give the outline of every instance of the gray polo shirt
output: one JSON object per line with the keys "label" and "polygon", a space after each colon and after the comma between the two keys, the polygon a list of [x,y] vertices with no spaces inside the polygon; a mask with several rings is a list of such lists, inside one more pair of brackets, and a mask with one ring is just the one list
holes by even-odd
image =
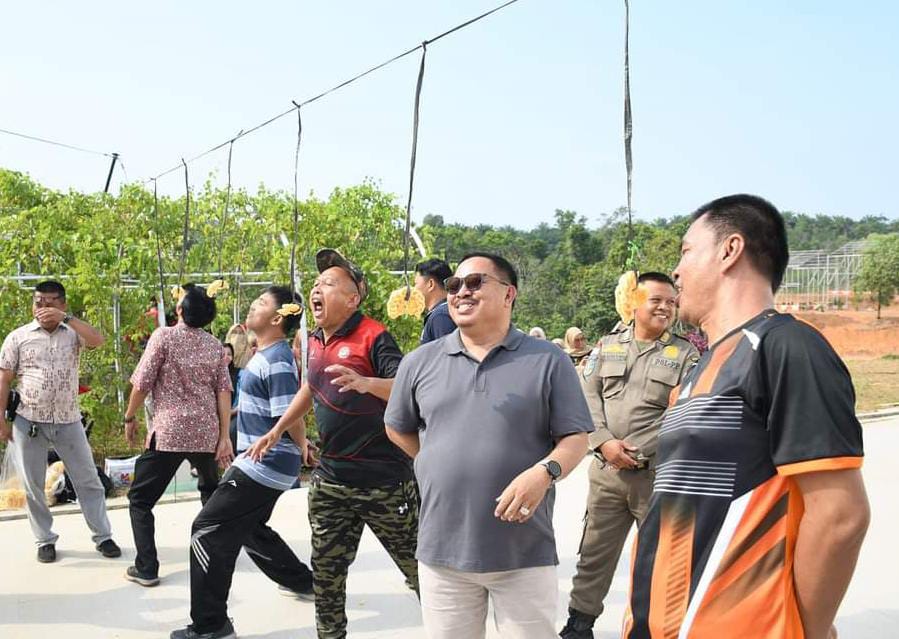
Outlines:
{"label": "gray polo shirt", "polygon": [[406,356],[399,367],[384,419],[389,428],[408,433],[419,431],[422,447],[415,461],[415,470],[422,497],[416,558],[427,564],[471,572],[491,572],[558,564],[552,521],[555,488],[551,488],[531,519],[524,524],[504,522],[493,515],[497,498],[513,478],[545,457],[554,448],[554,438],[593,430],[592,420],[574,367],[566,354],[551,342],[532,338],[512,327],[503,342],[490,351],[481,363],[469,355],[462,344],[458,330],[440,340],[423,345]]}

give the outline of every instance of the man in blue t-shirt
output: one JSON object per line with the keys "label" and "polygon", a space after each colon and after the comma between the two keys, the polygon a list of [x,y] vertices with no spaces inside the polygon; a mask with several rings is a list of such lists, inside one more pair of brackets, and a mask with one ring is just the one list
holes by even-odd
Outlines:
{"label": "man in blue t-shirt", "polygon": [[456,324],[450,316],[447,305],[447,294],[444,281],[453,274],[447,262],[437,259],[430,259],[417,264],[414,285],[424,296],[427,309],[424,319],[423,329],[420,338],[420,345],[433,341],[453,332],[456,328]]}
{"label": "man in blue t-shirt", "polygon": [[227,600],[236,559],[242,546],[258,567],[278,585],[282,593],[309,601],[314,601],[312,571],[301,562],[278,534],[266,524],[282,491],[294,487],[308,449],[302,422],[297,422],[256,464],[240,454],[271,429],[285,411],[298,390],[298,377],[294,356],[286,339],[298,326],[302,314],[301,299],[287,288],[271,286],[252,303],[246,321],[247,327],[257,334],[257,350],[241,376],[237,428],[237,458],[193,522],[190,559],[192,624],[171,634],[171,639],[225,639],[236,636],[227,614]]}

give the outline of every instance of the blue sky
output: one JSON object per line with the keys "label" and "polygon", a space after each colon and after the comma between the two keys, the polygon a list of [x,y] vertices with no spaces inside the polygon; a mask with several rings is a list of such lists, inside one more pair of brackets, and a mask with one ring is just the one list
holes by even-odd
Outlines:
{"label": "blue sky", "polygon": [[[634,209],[639,218],[685,213],[715,196],[741,191],[759,193],[783,209],[825,214],[899,216],[894,182],[899,141],[899,45],[895,36],[899,4],[884,2],[775,1],[631,1],[631,81],[634,116]],[[0,127],[121,154],[129,180],[143,180],[190,157],[364,69],[498,4],[500,0],[386,0],[311,2],[159,2],[152,3],[20,2],[6,5],[0,25]],[[552,220],[554,208],[575,209],[593,224],[625,202],[622,120],[623,0],[524,0],[428,48],[413,218],[435,212],[451,222],[509,224],[525,229]],[[418,58],[415,54],[305,109],[300,190],[320,195],[370,177],[405,202],[413,95]],[[0,166],[23,171],[53,188],[102,190],[109,160],[0,135]],[[292,189],[295,118],[289,116],[234,144],[234,185]],[[214,170],[223,185],[227,148],[190,166],[192,181],[198,185]],[[183,189],[183,177],[177,172],[159,181],[161,191],[174,194]]]}

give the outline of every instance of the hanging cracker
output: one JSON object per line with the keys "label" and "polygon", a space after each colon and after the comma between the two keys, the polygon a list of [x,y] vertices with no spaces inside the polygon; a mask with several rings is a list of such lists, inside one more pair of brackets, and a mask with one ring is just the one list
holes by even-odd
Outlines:
{"label": "hanging cracker", "polygon": [[229,285],[226,280],[218,279],[211,282],[207,288],[207,295],[211,298],[215,298],[220,291],[225,291],[229,290]]}
{"label": "hanging cracker", "polygon": [[180,302],[187,292],[179,285],[174,285],[171,289],[171,294],[172,298],[176,303],[176,304]]}
{"label": "hanging cracker", "polygon": [[394,319],[403,315],[407,315],[413,317],[420,317],[425,308],[425,300],[423,295],[419,290],[405,286],[392,291],[387,302],[387,313],[389,318]]}
{"label": "hanging cracker", "polygon": [[623,323],[628,324],[633,320],[637,308],[644,304],[648,298],[648,291],[644,285],[637,283],[637,271],[629,270],[624,273],[620,276],[615,289],[615,307]]}

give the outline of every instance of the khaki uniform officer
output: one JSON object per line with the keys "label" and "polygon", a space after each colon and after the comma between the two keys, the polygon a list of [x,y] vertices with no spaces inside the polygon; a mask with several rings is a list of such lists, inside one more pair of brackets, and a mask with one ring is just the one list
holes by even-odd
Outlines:
{"label": "khaki uniform officer", "polygon": [[667,408],[670,394],[687,370],[698,361],[699,353],[688,341],[667,330],[674,317],[676,291],[665,274],[644,273],[639,282],[649,290],[649,299],[637,310],[635,321],[628,325],[619,324],[613,332],[603,337],[591,354],[584,368],[581,381],[596,430],[588,438],[595,457],[589,469],[589,488],[587,510],[576,575],[573,579],[569,608],[569,620],[560,636],[570,639],[592,639],[592,625],[603,609],[603,601],[609,589],[622,548],[632,524],[642,522],[651,495],[654,476],[653,459],[657,444],[659,419]]}

